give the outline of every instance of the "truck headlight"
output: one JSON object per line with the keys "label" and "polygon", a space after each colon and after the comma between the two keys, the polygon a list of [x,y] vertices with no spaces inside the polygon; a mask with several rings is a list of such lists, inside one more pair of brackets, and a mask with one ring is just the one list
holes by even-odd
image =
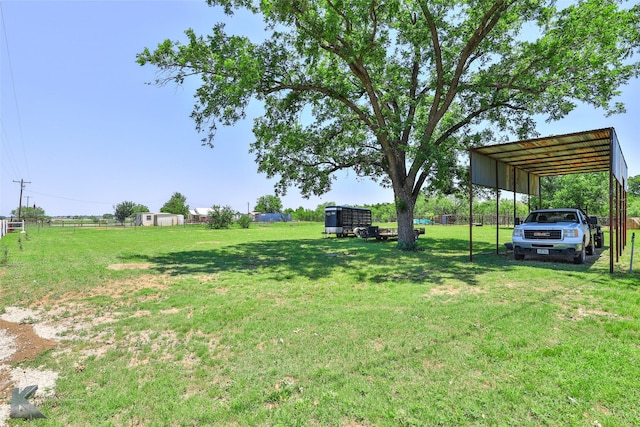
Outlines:
{"label": "truck headlight", "polygon": [[514,237],[522,237],[523,235],[523,230],[521,229],[514,228],[512,235]]}
{"label": "truck headlight", "polygon": [[578,236],[578,230],[576,229],[565,229],[563,233],[565,239],[566,238],[577,238]]}

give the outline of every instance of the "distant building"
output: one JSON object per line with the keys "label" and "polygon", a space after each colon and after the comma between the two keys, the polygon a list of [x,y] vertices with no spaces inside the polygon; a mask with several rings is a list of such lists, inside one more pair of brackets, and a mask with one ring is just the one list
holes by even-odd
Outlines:
{"label": "distant building", "polygon": [[207,222],[208,216],[212,209],[213,208],[196,208],[189,210],[188,223],[200,223]]}
{"label": "distant building", "polygon": [[137,226],[167,226],[184,225],[184,217],[183,215],[167,213],[155,213],[148,212],[144,213],[137,213],[134,224]]}
{"label": "distant building", "polygon": [[287,222],[291,221],[291,215],[282,213],[268,213],[252,212],[251,215],[256,222]]}

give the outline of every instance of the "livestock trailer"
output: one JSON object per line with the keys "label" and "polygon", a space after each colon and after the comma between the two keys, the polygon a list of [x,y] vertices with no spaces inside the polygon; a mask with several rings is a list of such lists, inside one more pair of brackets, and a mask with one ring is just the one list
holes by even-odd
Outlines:
{"label": "livestock trailer", "polygon": [[354,230],[359,227],[369,227],[372,223],[372,215],[370,209],[350,207],[346,206],[327,206],[325,209],[325,234],[335,234],[339,237],[346,237],[354,233]]}

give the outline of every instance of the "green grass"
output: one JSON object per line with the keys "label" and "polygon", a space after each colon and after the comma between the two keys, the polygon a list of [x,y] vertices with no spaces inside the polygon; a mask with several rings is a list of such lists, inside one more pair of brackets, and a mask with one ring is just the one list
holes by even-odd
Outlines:
{"label": "green grass", "polygon": [[[495,228],[474,228],[474,263],[469,263],[468,226],[429,227],[419,241],[421,250],[407,253],[395,250],[395,243],[321,237],[322,224],[276,224],[245,229],[215,230],[189,227],[117,229],[33,229],[18,243],[16,234],[4,237],[8,260],[0,268],[0,309],[13,305],[46,309],[61,321],[94,321],[94,326],[66,341],[31,364],[60,372],[55,395],[39,407],[49,418],[33,424],[52,426],[119,425],[270,425],[365,426],[430,425],[605,426],[640,425],[640,348],[640,273],[628,274],[630,245],[610,275],[608,253],[581,266],[561,261],[513,261],[512,256],[495,254]],[[113,270],[113,265],[136,263],[145,268]],[[500,242],[510,241],[510,229],[501,229]]]}

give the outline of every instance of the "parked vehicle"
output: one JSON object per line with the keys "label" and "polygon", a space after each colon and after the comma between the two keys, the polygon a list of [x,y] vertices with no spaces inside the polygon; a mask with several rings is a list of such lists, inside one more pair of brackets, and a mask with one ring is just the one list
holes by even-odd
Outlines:
{"label": "parked vehicle", "polygon": [[[397,228],[382,228],[372,225],[372,219],[371,210],[363,208],[357,208],[345,206],[327,206],[325,209],[325,234],[336,234],[337,237],[343,237],[354,236],[362,238],[374,238],[378,240],[384,240],[398,238],[398,233]],[[425,228],[416,228],[414,231],[416,241],[418,236],[425,233]]]}
{"label": "parked vehicle", "polygon": [[522,223],[514,227],[512,239],[515,260],[523,260],[527,255],[549,257],[562,257],[570,259],[577,264],[585,263],[586,255],[591,255],[595,253],[596,242],[594,236],[599,233],[594,227],[594,217],[588,218],[581,209],[562,208],[560,209],[545,209],[532,211]]}

